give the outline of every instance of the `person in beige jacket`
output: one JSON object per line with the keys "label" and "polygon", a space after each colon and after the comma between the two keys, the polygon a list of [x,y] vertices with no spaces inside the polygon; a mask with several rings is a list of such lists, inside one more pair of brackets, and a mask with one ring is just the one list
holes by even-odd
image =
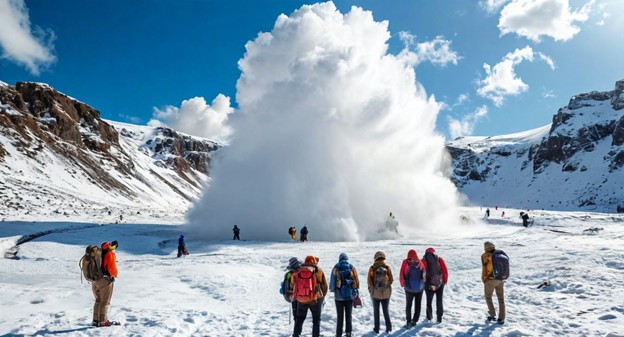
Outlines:
{"label": "person in beige jacket", "polygon": [[392,290],[393,277],[390,267],[385,262],[386,257],[384,251],[377,251],[374,256],[374,263],[369,269],[367,280],[368,280],[368,289],[372,299],[374,316],[374,332],[379,334],[380,324],[380,315],[379,308],[381,304],[383,312],[386,328],[386,332],[392,332],[392,326],[388,308]]}

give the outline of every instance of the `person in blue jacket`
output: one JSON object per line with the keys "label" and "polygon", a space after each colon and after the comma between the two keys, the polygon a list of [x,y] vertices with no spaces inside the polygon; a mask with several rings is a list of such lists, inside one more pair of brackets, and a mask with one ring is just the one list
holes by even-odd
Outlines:
{"label": "person in blue jacket", "polygon": [[[354,298],[358,295],[359,281],[357,271],[353,265],[349,262],[347,254],[343,252],[339,256],[339,261],[332,270],[331,275],[329,288],[334,294],[337,313],[337,317],[336,336],[342,336],[343,322],[346,320],[345,332],[347,337],[351,337],[352,329],[352,311]],[[345,287],[349,289],[341,289]]]}
{"label": "person in blue jacket", "polygon": [[185,246],[184,235],[180,235],[179,239],[178,240],[178,251],[177,256],[178,258],[182,256],[184,254]]}

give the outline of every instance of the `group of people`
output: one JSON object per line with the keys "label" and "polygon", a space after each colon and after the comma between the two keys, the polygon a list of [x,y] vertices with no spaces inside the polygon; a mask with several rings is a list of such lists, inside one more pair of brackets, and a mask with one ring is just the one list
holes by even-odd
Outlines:
{"label": "group of people", "polygon": [[[304,225],[300,230],[299,234],[300,234],[299,238],[300,242],[304,242],[308,241],[307,237],[308,233],[308,230],[306,225]],[[297,240],[297,232],[296,227],[292,226],[290,227],[289,228],[288,233],[290,236],[292,240]]]}
{"label": "group of people", "polygon": [[[303,262],[295,257],[290,258],[282,284],[281,291],[285,300],[291,303],[293,316],[295,321],[292,337],[301,337],[303,324],[310,310],[312,317],[312,337],[320,336],[321,311],[328,292],[333,292],[337,316],[336,337],[342,337],[344,332],[347,337],[352,337],[352,309],[362,305],[359,295],[360,283],[356,268],[350,263],[347,253],[339,254],[338,261],[331,270],[329,285],[323,270],[318,266],[319,258],[314,256],[307,256]],[[433,320],[433,298],[436,303],[435,317],[437,322],[441,323],[444,312],[443,301],[444,288],[448,282],[448,270],[443,259],[437,255],[434,247],[425,249],[425,255],[420,259],[415,249],[408,250],[406,258],[402,262],[398,277],[405,294],[405,329],[415,327],[420,318],[423,292],[426,296],[426,306],[425,315],[428,321]],[[374,253],[374,261],[367,272],[367,285],[373,307],[373,332],[380,333],[380,306],[383,313],[386,333],[391,332],[393,328],[388,308],[391,296],[394,279],[390,266],[386,262],[386,255],[382,250]],[[499,275],[495,254],[509,258],[505,253],[496,249],[494,244],[488,241],[484,245],[484,252],[481,257],[482,267],[481,279],[484,285],[484,295],[488,311],[487,320],[505,324],[504,281],[509,274]],[[495,292],[498,300],[498,317],[492,300]]]}

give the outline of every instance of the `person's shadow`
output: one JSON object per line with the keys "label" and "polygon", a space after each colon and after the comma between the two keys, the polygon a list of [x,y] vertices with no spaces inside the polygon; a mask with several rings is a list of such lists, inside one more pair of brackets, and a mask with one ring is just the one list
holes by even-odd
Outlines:
{"label": "person's shadow", "polygon": [[1,337],[20,337],[33,336],[48,335],[52,335],[65,334],[75,332],[88,330],[89,329],[93,327],[89,326],[84,326],[86,327],[82,327],[73,329],[69,329],[54,331],[52,331],[46,328],[38,331],[32,334],[18,334],[10,333],[0,336]]}

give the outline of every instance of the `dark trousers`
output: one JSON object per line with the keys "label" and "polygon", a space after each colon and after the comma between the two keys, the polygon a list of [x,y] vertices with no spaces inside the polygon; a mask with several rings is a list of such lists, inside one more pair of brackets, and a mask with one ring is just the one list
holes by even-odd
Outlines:
{"label": "dark trousers", "polygon": [[300,241],[303,242],[307,241],[307,234],[300,234]]}
{"label": "dark trousers", "polygon": [[343,301],[339,301],[337,300],[335,301],[337,313],[337,319],[336,336],[338,337],[342,336],[343,323],[346,319],[345,333],[352,333],[352,316],[353,300]]}
{"label": "dark trousers", "polygon": [[234,233],[233,241],[234,240],[240,240],[239,234],[238,233]]}
{"label": "dark trousers", "polygon": [[322,311],[323,298],[322,298],[314,302],[308,303],[298,303],[296,312],[294,329],[293,336],[295,337],[299,337],[302,331],[302,327],[307,315],[308,308],[312,314],[313,325],[312,334],[313,337],[319,337],[320,335],[321,309]]}
{"label": "dark trousers", "polygon": [[382,308],[386,327],[386,330],[389,331],[392,329],[388,308],[389,304],[389,299],[380,300],[376,299],[372,299],[373,306],[374,312],[374,331],[378,332],[380,325],[380,313],[379,311],[380,303]]}
{"label": "dark trousers", "polygon": [[296,316],[297,312],[298,302],[295,300],[294,299],[291,303],[292,309],[291,313],[293,316],[293,320],[296,320]]}
{"label": "dark trousers", "polygon": [[436,298],[436,306],[437,322],[441,322],[443,314],[443,295],[444,285],[441,285],[436,291],[432,291],[427,285],[425,289],[427,302],[426,313],[427,319],[430,320],[432,319],[432,304],[434,293]]}
{"label": "dark trousers", "polygon": [[178,246],[178,250],[177,257],[181,257],[183,254],[183,252],[184,246]]}
{"label": "dark trousers", "polygon": [[[406,323],[414,322],[418,322],[420,316],[421,310],[421,304],[422,300],[423,292],[413,293],[405,290],[406,300]],[[412,318],[411,313],[412,301],[415,305],[414,314]]]}

